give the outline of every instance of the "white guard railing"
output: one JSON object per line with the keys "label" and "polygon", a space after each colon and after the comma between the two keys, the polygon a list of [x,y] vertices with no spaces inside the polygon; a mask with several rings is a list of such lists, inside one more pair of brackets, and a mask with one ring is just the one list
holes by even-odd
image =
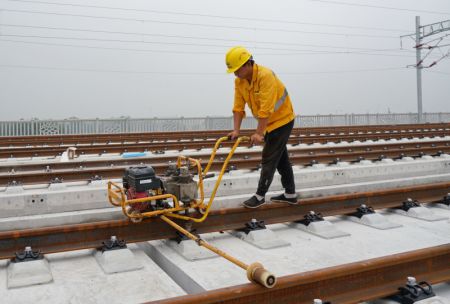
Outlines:
{"label": "white guard railing", "polygon": [[[232,117],[206,117],[182,118],[158,118],[136,119],[130,118],[108,119],[75,119],[53,120],[38,120],[0,121],[0,136],[52,135],[61,134],[80,134],[146,132],[167,131],[210,130],[228,130],[233,128],[233,121]],[[399,113],[397,114],[358,114],[297,116],[295,126],[300,127],[351,125],[396,124],[411,124],[417,122],[417,114],[409,113]],[[423,122],[433,123],[442,122],[450,122],[450,113],[423,113]],[[256,128],[256,121],[254,118],[250,117],[243,120],[242,128]]]}

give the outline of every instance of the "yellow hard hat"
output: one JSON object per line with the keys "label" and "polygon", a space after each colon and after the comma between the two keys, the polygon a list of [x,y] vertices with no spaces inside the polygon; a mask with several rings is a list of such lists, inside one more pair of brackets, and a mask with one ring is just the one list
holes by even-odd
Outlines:
{"label": "yellow hard hat", "polygon": [[244,47],[240,46],[237,46],[232,48],[227,52],[226,57],[227,73],[233,73],[246,63],[252,56]]}

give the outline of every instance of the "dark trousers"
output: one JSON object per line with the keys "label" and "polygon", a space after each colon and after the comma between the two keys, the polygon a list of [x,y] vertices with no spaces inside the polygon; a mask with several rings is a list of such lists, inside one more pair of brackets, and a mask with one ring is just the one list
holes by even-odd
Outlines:
{"label": "dark trousers", "polygon": [[276,129],[269,133],[266,133],[264,137],[265,143],[262,153],[261,173],[256,194],[264,196],[268,190],[272,182],[274,175],[276,169],[281,176],[281,181],[286,193],[291,194],[295,194],[295,185],[292,167],[290,162],[286,145],[290,136],[294,123],[294,119],[292,121]]}

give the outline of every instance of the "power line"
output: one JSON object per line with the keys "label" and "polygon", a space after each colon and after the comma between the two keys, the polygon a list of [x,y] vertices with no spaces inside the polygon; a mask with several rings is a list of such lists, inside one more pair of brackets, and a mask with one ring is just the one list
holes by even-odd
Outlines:
{"label": "power line", "polygon": [[213,38],[209,37],[193,36],[175,35],[159,34],[134,32],[112,31],[101,30],[85,29],[74,28],[60,27],[38,26],[34,25],[10,24],[0,24],[0,26],[26,28],[55,30],[72,31],[93,33],[112,34],[143,36],[158,37],[171,38],[194,39],[212,41],[223,41],[236,43],[238,42],[265,44],[285,45],[315,47],[325,48],[348,49],[354,50],[373,51],[391,51],[410,52],[414,52],[414,51],[395,49],[375,49],[359,48],[343,46],[322,45],[310,44],[292,43],[272,41],[243,40],[233,39]]}
{"label": "power line", "polygon": [[13,43],[31,44],[40,45],[53,46],[74,47],[78,48],[99,49],[103,50],[126,51],[140,52],[161,53],[179,54],[200,55],[223,55],[223,52],[203,52],[205,51],[199,52],[184,51],[164,50],[140,49],[127,48],[107,47],[94,46],[82,45],[68,44],[52,43],[40,42],[22,41],[18,40],[0,39],[0,41],[12,42]]}
{"label": "power line", "polygon": [[[37,42],[18,40],[0,39],[0,41],[4,41],[8,42],[17,43],[31,44],[53,46],[74,47],[78,48],[99,49],[103,50],[126,51],[146,52],[157,53],[164,53],[205,55],[203,54],[212,55],[223,55],[223,52],[204,52],[182,51],[164,50],[142,49],[125,48],[109,47],[91,46],[85,45],[67,44],[55,43]],[[364,52],[355,52],[343,51],[339,52],[321,51],[317,51],[311,52],[307,53],[305,52],[287,53],[260,53],[257,55],[265,55],[269,56],[272,55],[276,56],[285,55],[317,55],[340,54],[353,54],[360,55],[377,56],[400,57],[406,58],[406,56],[390,54],[383,54],[377,53],[373,54]]]}
{"label": "power line", "polygon": [[426,72],[432,73],[446,75],[450,75],[450,73],[443,72],[437,71],[428,71]]}
{"label": "power line", "polygon": [[[160,72],[150,71],[117,70],[95,69],[69,68],[56,67],[42,66],[18,65],[10,64],[0,64],[0,67],[9,68],[37,69],[40,70],[66,71],[85,72],[113,73],[136,74],[166,75],[215,75],[226,76],[226,73],[208,72],[168,72],[164,71]],[[396,67],[394,68],[363,69],[355,70],[347,70],[325,71],[299,72],[277,72],[277,74],[284,75],[301,75],[324,74],[354,73],[367,72],[392,71],[393,70],[403,70],[405,69]]]}
{"label": "power line", "polygon": [[366,4],[354,3],[336,1],[328,0],[310,0],[308,1],[315,2],[327,3],[331,4],[342,5],[350,6],[363,7],[380,9],[391,10],[401,11],[414,12],[418,13],[417,12],[433,14],[446,15],[450,15],[450,12],[429,11],[429,10],[410,9],[406,8],[392,7],[383,6]]}
{"label": "power line", "polygon": [[166,75],[226,75],[226,73],[218,73],[196,72],[185,72],[187,73],[179,72],[168,72],[144,71],[122,70],[98,69],[71,68],[54,67],[44,66],[19,65],[8,64],[0,64],[0,67],[11,68],[35,69],[42,70],[64,71],[87,72],[111,73],[137,74],[143,74]]}
{"label": "power line", "polygon": [[174,15],[215,18],[233,20],[244,20],[248,21],[269,22],[288,24],[309,25],[316,26],[333,27],[337,27],[355,29],[360,29],[382,31],[389,31],[393,32],[408,31],[404,29],[396,29],[380,28],[360,26],[331,24],[316,23],[293,21],[261,18],[243,17],[230,16],[207,14],[178,12],[158,10],[148,9],[126,8],[94,5],[90,5],[69,3],[64,3],[44,1],[18,0],[6,0],[12,2],[18,2],[38,4],[52,5],[63,6],[78,7],[91,8],[104,9],[124,11],[139,12]]}
{"label": "power line", "polygon": [[297,75],[324,74],[334,74],[349,73],[370,72],[388,71],[399,70],[405,70],[405,68],[403,67],[394,67],[392,68],[387,68],[367,69],[346,70],[326,71],[321,72],[323,71],[304,72],[282,73],[278,73],[276,74],[291,75]]}
{"label": "power line", "polygon": [[289,53],[270,53],[258,54],[261,55],[266,55],[281,56],[279,55],[286,56],[307,55],[325,55],[340,54],[345,55],[347,54],[356,55],[376,56],[391,57],[413,58],[413,56],[409,56],[390,54],[373,53],[367,52],[352,52],[348,51],[348,52],[344,51],[338,52],[330,52],[322,51],[324,52],[310,53],[293,52]]}
{"label": "power line", "polygon": [[[0,37],[8,37],[31,38],[48,39],[67,40],[86,41],[107,42],[130,43],[155,44],[165,45],[182,46],[190,46],[213,47],[218,47],[222,48],[229,47],[226,45],[208,44],[190,43],[168,42],[161,42],[138,40],[105,39],[97,38],[72,37],[60,36],[29,35],[2,34],[0,34]],[[367,54],[362,51],[324,51],[320,50],[300,49],[285,49],[281,48],[261,47],[259,46],[255,49],[278,51],[288,51],[292,54],[304,54],[304,52],[311,52],[319,54],[321,53],[326,54]],[[386,51],[384,50],[377,50],[365,49],[366,52],[375,51],[375,52]],[[391,56],[405,57],[400,55],[393,55]],[[382,55],[390,55],[392,54],[379,54]]]}
{"label": "power line", "polygon": [[379,38],[396,39],[399,37],[392,36],[380,35],[358,34],[342,33],[328,32],[310,31],[306,31],[287,29],[271,28],[249,27],[241,26],[221,25],[206,23],[197,23],[174,21],[157,20],[147,19],[130,18],[118,17],[100,16],[80,14],[74,14],[50,12],[26,10],[8,9],[1,9],[2,11],[9,12],[52,15],[71,17],[79,17],[96,19],[109,20],[131,21],[140,22],[158,23],[163,24],[198,26],[202,27],[213,28],[217,28],[234,29],[255,31],[256,30],[264,31],[285,32],[296,33],[311,34],[335,36],[352,37]]}

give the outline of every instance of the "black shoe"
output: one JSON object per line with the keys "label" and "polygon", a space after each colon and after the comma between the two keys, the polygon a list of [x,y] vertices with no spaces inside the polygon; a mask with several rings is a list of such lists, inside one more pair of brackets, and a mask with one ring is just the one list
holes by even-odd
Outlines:
{"label": "black shoe", "polygon": [[277,196],[271,197],[271,201],[276,202],[287,203],[292,205],[297,204],[297,196],[296,196],[293,198],[286,198],[284,194],[284,193],[282,194]]}
{"label": "black shoe", "polygon": [[248,208],[257,208],[265,204],[265,199],[263,198],[260,200],[259,201],[255,195],[254,194],[251,198],[243,202],[243,205]]}

